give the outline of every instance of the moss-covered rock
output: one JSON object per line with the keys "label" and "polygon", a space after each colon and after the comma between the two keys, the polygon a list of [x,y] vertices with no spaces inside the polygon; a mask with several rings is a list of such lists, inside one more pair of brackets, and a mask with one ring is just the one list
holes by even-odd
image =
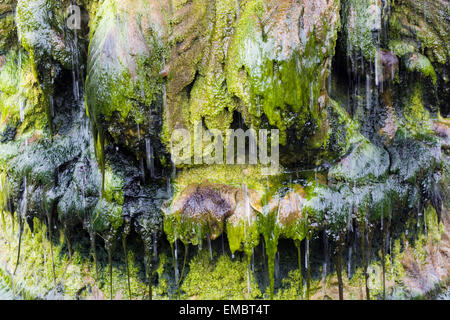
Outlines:
{"label": "moss-covered rock", "polygon": [[5,57],[4,63],[0,70],[0,111],[1,115],[0,124],[0,128],[6,129],[5,126],[10,126],[18,129],[19,135],[26,131],[36,130],[35,131],[43,130],[46,124],[45,109],[42,105],[44,101],[43,93],[38,81],[33,71],[33,63],[27,52],[22,49],[11,49]]}
{"label": "moss-covered rock", "polygon": [[403,110],[403,115],[405,122],[405,128],[415,134],[430,134],[432,125],[431,121],[431,117],[429,111],[424,107],[423,90],[422,86],[417,82],[414,87],[407,97],[406,103]]}
{"label": "moss-covered rock", "polygon": [[17,4],[17,9],[16,18],[19,38],[24,48],[29,52],[34,64],[35,71],[43,80],[44,86],[48,85],[49,78],[51,74],[52,62],[58,62],[64,67],[70,69],[72,66],[72,54],[68,46],[63,37],[64,20],[60,12],[64,4],[48,0],[20,0]]}
{"label": "moss-covered rock", "polygon": [[333,182],[338,181],[345,181],[351,184],[357,183],[358,185],[370,183],[372,181],[380,181],[387,177],[390,163],[387,151],[370,143],[369,141],[364,140],[353,147],[352,152],[341,160],[328,171],[328,179]]}
{"label": "moss-covered rock", "polygon": [[[227,81],[230,92],[242,101],[244,118],[255,127],[260,127],[262,114],[266,116],[270,125],[275,126],[281,130],[281,143],[286,144],[286,130],[291,127],[295,127],[297,139],[303,136],[303,129],[308,121],[316,122],[318,127],[322,126],[323,120],[320,116],[321,111],[318,100],[322,90],[322,83],[326,77],[330,61],[326,59],[333,55],[339,21],[338,2],[317,1],[313,4],[306,2],[302,4],[287,3],[273,8],[265,7],[264,1],[254,1],[248,3],[243,9],[236,27],[236,31],[229,48],[226,69]],[[285,18],[292,15],[292,21]],[[300,28],[290,28],[291,24]]]}
{"label": "moss-covered rock", "polygon": [[408,71],[412,72],[416,72],[421,75],[425,77],[430,77],[432,80],[434,84],[436,84],[437,78],[435,71],[431,63],[428,59],[428,58],[418,53],[413,53],[406,58],[406,67]]}
{"label": "moss-covered rock", "polygon": [[[395,2],[391,3],[391,16],[390,21],[391,45],[397,48],[397,52],[401,55],[411,52],[413,46],[416,53],[425,53],[433,63],[444,65],[448,62],[450,52],[449,39],[449,31],[446,25],[446,21],[448,13],[445,8],[447,8],[445,1],[441,0],[431,2],[424,0],[415,1],[411,0]],[[401,44],[400,48],[397,44]]]}
{"label": "moss-covered rock", "polygon": [[17,32],[15,22],[15,5],[16,5],[15,1],[9,0],[3,1],[0,5],[0,54],[4,54],[9,51],[10,48],[14,45],[17,40]]}
{"label": "moss-covered rock", "polygon": [[99,233],[106,233],[114,238],[114,237],[123,223],[122,214],[122,207],[124,203],[124,192],[123,190],[124,186],[123,177],[121,177],[119,173],[115,172],[108,168],[105,173],[105,184],[103,193],[96,206],[91,214],[91,220],[95,231]]}
{"label": "moss-covered rock", "polygon": [[424,178],[437,167],[438,167],[442,160],[440,151],[440,146],[436,140],[425,136],[425,139],[415,139],[405,130],[399,130],[396,135],[393,145],[389,149],[391,160],[390,172],[398,173],[401,180],[413,183]]}
{"label": "moss-covered rock", "polygon": [[382,27],[382,20],[383,16],[382,11],[383,9],[381,0],[344,0],[342,3],[342,10],[343,20],[342,24],[343,34],[344,48],[346,48],[347,56],[356,64],[356,60],[359,55],[361,55],[368,61],[375,61],[379,45],[380,38],[379,37]]}
{"label": "moss-covered rock", "polygon": [[434,96],[432,100],[436,110],[438,106],[444,114],[448,113],[447,103],[449,95],[449,77],[450,35],[448,26],[448,6],[446,2],[442,0],[432,1],[421,0],[417,1],[409,0],[405,1],[397,1],[391,5],[391,14],[389,28],[389,47],[401,58],[401,62],[405,65],[407,70],[411,73],[413,78],[418,75],[424,78],[423,84],[427,86],[427,91],[433,92]]}
{"label": "moss-covered rock", "polygon": [[89,115],[94,125],[94,137],[100,136],[100,143],[104,144],[105,135],[112,138],[112,142],[122,145],[139,156],[138,144],[142,142],[139,138],[146,136],[156,137],[158,133],[153,118],[161,112],[160,100],[163,88],[162,78],[157,75],[163,67],[165,42],[167,27],[164,15],[166,8],[162,4],[143,1],[119,1],[109,0],[104,2],[98,10],[92,26],[92,37],[89,50],[88,69],[86,83],[86,101]]}
{"label": "moss-covered rock", "polygon": [[[173,128],[184,128],[193,133],[198,122],[206,129],[215,129],[223,132],[230,128],[238,112],[248,127],[259,128],[275,127],[281,130],[280,141],[284,146],[287,141],[287,130],[293,129],[293,139],[313,138],[315,142],[308,146],[315,151],[323,147],[326,133],[326,104],[323,83],[329,72],[339,25],[339,2],[320,1],[301,3],[289,1],[281,5],[262,0],[241,2],[219,1],[214,4],[198,1],[178,4],[175,9],[172,33],[172,54],[168,63],[167,106],[165,117],[164,139],[168,146]],[[212,21],[213,28],[203,33],[201,28],[207,28],[208,21]]]}

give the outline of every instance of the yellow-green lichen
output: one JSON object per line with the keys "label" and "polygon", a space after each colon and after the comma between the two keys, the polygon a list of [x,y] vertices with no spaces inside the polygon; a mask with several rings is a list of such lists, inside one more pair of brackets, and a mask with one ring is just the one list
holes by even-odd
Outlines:
{"label": "yellow-green lichen", "polygon": [[416,134],[421,133],[431,133],[432,124],[429,112],[423,105],[423,89],[420,83],[416,83],[412,91],[409,93],[406,104],[403,111],[403,115],[405,119],[405,127],[412,132]]}

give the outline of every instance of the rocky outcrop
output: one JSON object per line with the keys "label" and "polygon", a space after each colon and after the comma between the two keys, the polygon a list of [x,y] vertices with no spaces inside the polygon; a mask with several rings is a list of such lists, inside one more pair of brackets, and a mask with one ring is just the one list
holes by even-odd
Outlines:
{"label": "rocky outcrop", "polygon": [[167,5],[142,0],[138,1],[116,1],[110,0],[104,2],[98,10],[91,29],[92,35],[87,65],[86,94],[86,101],[89,114],[93,122],[95,131],[94,136],[103,145],[106,138],[134,153],[138,158],[145,149],[144,137],[150,137],[154,145],[158,144],[158,137],[160,125],[158,121],[162,112],[162,100],[163,84],[162,79],[158,74],[163,69],[167,34],[167,23],[165,17]]}
{"label": "rocky outcrop", "polygon": [[[46,291],[64,291],[67,296],[90,296],[90,288],[97,286],[111,297],[138,292],[141,297],[173,297],[179,293],[185,269],[190,272],[188,284],[193,287],[209,262],[202,258],[186,268],[190,245],[201,247],[207,239],[210,259],[215,260],[217,243],[222,240],[222,254],[230,250],[233,258],[221,257],[223,270],[239,260],[239,276],[231,280],[242,282],[247,267],[249,284],[226,290],[248,290],[229,297],[313,297],[318,284],[336,271],[335,297],[352,297],[356,282],[366,284],[365,298],[385,297],[389,282],[404,279],[414,294],[424,294],[437,281],[445,281],[446,269],[439,266],[448,249],[433,250],[433,238],[448,240],[439,223],[448,224],[449,189],[448,74],[448,27],[444,1],[415,1],[343,0],[339,1],[203,0],[173,1],[19,0],[0,3],[0,209],[1,213],[0,252],[6,264],[35,287],[40,287],[33,259],[49,270],[42,283]],[[280,166],[275,175],[262,176],[262,164],[200,164],[175,166],[168,154],[173,151],[171,137],[174,129],[185,129],[184,134],[214,129],[221,133],[236,129],[278,129],[280,133]],[[298,265],[280,282],[277,251],[290,252],[293,240],[299,255],[285,263]],[[67,8],[72,2],[80,6],[82,28],[74,31],[66,25]],[[251,269],[268,271],[267,291],[262,294],[252,280]],[[184,266],[180,274],[178,239],[185,245]],[[358,263],[344,272],[343,260]],[[193,156],[212,151],[193,147]],[[43,257],[26,253],[43,247]],[[297,283],[287,293],[281,289],[288,282]],[[185,288],[186,296],[198,294],[195,288]],[[260,257],[264,267],[250,267]],[[419,263],[418,254],[426,257],[428,265]],[[316,261],[324,258],[320,276]],[[381,281],[374,278],[372,270],[378,270]],[[50,255],[66,263],[50,260]],[[222,269],[213,273],[222,276]]]}
{"label": "rocky outcrop", "polygon": [[[171,37],[172,52],[167,67],[167,111],[165,115],[165,139],[167,146],[173,128],[184,128],[193,132],[196,122],[203,123],[204,129],[215,129],[223,132],[231,127],[238,113],[248,127],[261,128],[277,127],[281,132],[281,144],[286,145],[289,130],[295,139],[312,139],[317,143],[304,146],[303,152],[324,148],[326,137],[326,126],[326,104],[323,84],[329,72],[339,26],[338,3],[323,1],[307,2],[285,1],[281,2],[256,0],[244,2],[220,1],[215,4],[199,1],[188,2],[175,7],[173,21],[174,27]],[[213,22],[213,29],[203,32],[209,20]]]}

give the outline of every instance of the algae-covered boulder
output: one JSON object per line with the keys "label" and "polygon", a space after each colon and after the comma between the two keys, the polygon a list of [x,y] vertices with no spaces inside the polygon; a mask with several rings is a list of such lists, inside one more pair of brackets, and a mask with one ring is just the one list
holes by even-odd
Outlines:
{"label": "algae-covered boulder", "polygon": [[296,241],[301,241],[306,238],[309,226],[308,225],[308,214],[304,210],[304,206],[306,202],[307,195],[305,190],[300,186],[296,186],[293,191],[288,192],[282,200],[279,203],[277,214],[277,221],[282,228],[282,232],[281,236]]}
{"label": "algae-covered boulder", "polygon": [[403,98],[403,115],[404,129],[409,131],[415,135],[432,135],[432,117],[429,111],[425,106],[428,105],[425,99],[426,92],[424,93],[425,90],[420,82],[415,82],[414,86],[410,86],[411,90]]}
{"label": "algae-covered boulder", "polygon": [[[177,239],[197,245],[207,236],[213,240],[220,236],[224,230],[227,221],[226,229],[230,232],[230,242],[233,252],[241,249],[241,243],[247,251],[253,247],[249,242],[258,244],[257,234],[256,214],[261,211],[261,196],[255,191],[245,185],[241,188],[223,184],[215,184],[205,181],[201,183],[191,184],[174,197],[172,204],[165,209],[164,229],[171,244]],[[243,230],[249,229],[248,236]]]}
{"label": "algae-covered boulder", "polygon": [[431,63],[427,57],[419,53],[412,53],[405,56],[405,63],[407,70],[413,73],[416,72],[424,77],[430,77],[435,84],[437,80],[436,73]]}
{"label": "algae-covered boulder", "polygon": [[92,36],[89,52],[86,85],[86,101],[89,115],[93,122],[95,131],[94,138],[99,133],[102,143],[105,136],[111,137],[112,141],[123,146],[139,156],[138,143],[142,143],[139,137],[150,136],[156,138],[158,134],[154,117],[161,113],[161,95],[163,90],[162,79],[158,75],[164,65],[164,41],[167,31],[167,26],[164,16],[166,12],[164,6],[158,2],[141,0],[137,1],[125,1],[107,0],[100,7],[93,23],[91,32]]}
{"label": "algae-covered boulder", "polygon": [[112,240],[113,240],[118,231],[119,227],[121,227],[123,223],[122,214],[122,208],[124,203],[123,182],[123,178],[120,173],[108,168],[105,172],[105,183],[103,192],[101,197],[98,201],[96,206],[90,214],[91,216],[92,226],[94,231],[100,234],[104,234]]}

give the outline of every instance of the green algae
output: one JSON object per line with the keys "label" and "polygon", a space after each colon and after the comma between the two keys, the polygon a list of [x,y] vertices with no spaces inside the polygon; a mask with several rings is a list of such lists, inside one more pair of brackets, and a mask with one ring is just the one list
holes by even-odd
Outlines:
{"label": "green algae", "polygon": [[[230,245],[236,250],[240,250],[242,245],[246,248],[246,252],[251,252],[251,248],[259,241],[257,215],[259,205],[253,202],[253,198],[251,198],[249,212],[251,217],[249,221],[245,213],[245,206],[242,193],[237,192],[240,194],[240,202],[236,200],[242,214],[226,224],[209,219],[205,221],[182,216],[180,212],[171,212],[169,207],[165,213],[164,224],[165,233],[168,237],[169,242],[173,243],[177,238],[181,240],[185,243],[190,243],[196,245],[200,244],[206,235],[213,235],[218,236],[222,231],[224,226],[232,232],[229,236]],[[175,191],[175,195],[172,204],[176,203],[184,190],[195,184],[219,183],[230,187],[229,192],[240,190],[245,185],[248,189],[261,195],[265,193],[267,187],[269,182],[268,178],[260,176],[260,166],[243,165],[230,166],[226,165],[212,165],[210,166],[199,166],[190,169],[181,171],[177,176],[173,183]],[[271,181],[272,190],[276,190],[278,185],[276,181]]]}
{"label": "green algae", "polygon": [[417,72],[421,74],[422,76],[431,78],[434,84],[436,84],[437,80],[437,76],[432,64],[431,63],[427,57],[423,55],[418,53],[414,53],[409,56],[406,61],[406,67],[408,71],[413,72]]}
{"label": "green algae", "polygon": [[[18,127],[19,134],[27,130],[35,130],[36,132],[43,129],[46,124],[46,119],[42,116],[44,112],[41,105],[43,101],[43,93],[39,86],[38,81],[33,72],[32,61],[28,54],[21,49],[11,49],[5,57],[5,63],[0,70],[0,114],[1,112],[0,126],[7,124]],[[23,120],[21,123],[21,111]]]}
{"label": "green algae", "polygon": [[210,225],[202,223],[198,223],[198,221],[187,218],[181,218],[181,215],[166,214],[164,218],[164,231],[167,236],[169,242],[172,244],[178,239],[187,244],[198,245],[202,243],[205,236],[211,234],[211,230]]}
{"label": "green algae", "polygon": [[94,231],[100,233],[105,232],[108,234],[112,232],[113,236],[123,224],[122,211],[122,207],[124,203],[123,184],[123,177],[114,172],[108,167],[105,172],[105,184],[103,193],[91,215]]}
{"label": "green algae", "polygon": [[395,40],[391,40],[389,44],[390,49],[396,56],[401,57],[405,56],[407,54],[415,52],[415,47],[413,43],[408,41]]}
{"label": "green algae", "polygon": [[437,78],[446,78],[446,66],[450,57],[449,34],[449,30],[445,26],[446,12],[441,8],[445,6],[445,2],[440,0],[431,2],[422,0],[418,1],[405,0],[405,1],[392,3],[390,22],[389,26],[390,46],[401,56],[406,58],[405,62],[408,70],[421,73],[425,77],[430,77],[436,86]]}
{"label": "green algae", "polygon": [[450,48],[448,43],[449,31],[445,26],[445,10],[442,10],[442,6],[445,5],[443,1],[435,1],[429,3],[423,0],[415,1],[408,0],[396,3],[392,6],[391,31],[395,38],[412,39],[418,44],[416,52],[422,53],[426,52],[429,57],[434,63],[445,64],[449,56]]}
{"label": "green algae", "polygon": [[363,137],[359,132],[359,123],[354,120],[350,116],[337,101],[331,99],[327,100],[328,105],[327,112],[328,126],[329,128],[322,147],[326,151],[319,154],[329,161],[348,152],[351,146],[361,141]]}
{"label": "green algae", "polygon": [[45,139],[39,142],[31,143],[27,146],[25,141],[31,137],[21,136],[21,150],[25,149],[27,153],[21,153],[9,163],[15,164],[10,168],[12,168],[14,178],[18,180],[24,176],[27,176],[31,182],[41,185],[48,186],[54,184],[55,180],[54,170],[68,163],[82,152],[82,146],[78,143],[79,141],[75,134],[57,138],[51,142]]}
{"label": "green algae", "polygon": [[[269,290],[270,298],[274,299],[274,283],[275,261],[275,255],[278,250],[278,242],[281,237],[293,240],[297,245],[310,234],[310,224],[308,212],[304,210],[302,197],[304,192],[301,187],[294,187],[290,194],[289,191],[283,199],[280,198],[280,194],[276,195],[271,199],[272,203],[267,206],[263,207],[263,213],[260,219],[259,227],[260,231],[264,238],[269,269],[269,277],[270,281]],[[299,257],[299,268],[301,269],[300,255]]]}
{"label": "green algae", "polygon": [[416,83],[412,91],[409,95],[407,102],[403,110],[403,114],[405,121],[405,128],[416,134],[423,133],[430,134],[431,130],[431,120],[429,112],[423,105],[423,90],[422,86],[418,83]]}
{"label": "green algae", "polygon": [[236,187],[240,187],[245,183],[249,189],[252,189],[258,192],[263,192],[266,187],[266,177],[261,176],[260,166],[256,165],[211,165],[200,166],[179,172],[174,182],[174,186],[176,191],[180,192],[186,188],[189,184],[196,183],[200,183],[207,181],[214,183],[221,183]]}
{"label": "green algae", "polygon": [[[258,225],[258,218],[254,212],[252,214],[248,213],[248,217],[243,217],[236,221],[232,221],[228,220],[226,224],[226,231],[229,245],[231,253],[233,254],[237,251],[243,251],[250,259],[253,253],[253,249],[259,244],[260,238],[260,231]],[[253,211],[252,207],[246,210]]]}
{"label": "green algae", "polygon": [[425,208],[424,212],[424,216],[427,236],[429,238],[426,240],[431,241],[431,243],[435,245],[439,243],[441,241],[443,232],[445,228],[443,223],[439,220],[436,210],[433,206],[430,205]]}
{"label": "green algae", "polygon": [[[50,66],[52,58],[66,68],[70,70],[72,55],[70,51],[66,46],[63,39],[61,26],[63,25],[61,17],[56,14],[48,14],[52,11],[58,13],[61,9],[62,3],[48,0],[19,0],[17,4],[16,21],[20,41],[25,50],[29,52],[34,64],[35,72],[45,79],[43,83],[45,86],[49,85],[49,81],[48,75],[39,72],[39,68],[43,67],[45,71],[50,71]],[[52,88],[46,88],[46,90],[52,90]]]}
{"label": "green algae", "polygon": [[[289,48],[284,48],[285,43],[275,38],[267,38],[262,29],[261,21],[264,17],[264,1],[249,1],[243,9],[237,24],[235,34],[228,50],[226,69],[227,82],[230,92],[238,97],[245,106],[243,111],[244,119],[247,114],[252,118],[245,120],[256,127],[260,127],[260,118],[263,114],[267,117],[270,124],[281,130],[280,140],[282,144],[286,144],[286,130],[293,125],[297,129],[297,138],[302,136],[302,129],[309,118],[320,122],[318,102],[321,89],[321,82],[316,80],[318,75],[327,76],[322,71],[326,62],[326,57],[333,54],[338,25],[332,16],[339,4],[335,2],[329,10],[323,20],[322,33],[316,33],[312,29],[308,38],[301,39]],[[299,20],[306,19],[306,16],[300,16]],[[290,123],[282,119],[293,119]]]}
{"label": "green algae", "polygon": [[[21,279],[17,281],[27,288],[30,294],[35,297],[41,297],[54,289],[51,259],[44,259],[51,256],[49,245],[45,246],[46,251],[43,251],[43,241],[47,242],[47,239],[42,238],[42,233],[38,232],[34,234],[27,228],[25,228],[22,240],[22,251],[21,264],[18,269],[15,279]],[[2,252],[5,252],[3,263],[10,264],[15,257],[11,254],[16,249],[18,244],[16,238],[11,235],[6,234],[2,234],[11,246],[11,253],[5,253],[6,248],[2,245]],[[63,256],[55,261],[55,268],[58,280],[63,279],[65,272],[65,268],[68,262],[68,257]],[[54,254],[59,256],[61,247],[55,247]],[[35,219],[35,227],[40,229],[40,224],[39,220]],[[70,281],[75,282],[76,277],[73,277]],[[43,225],[42,228],[47,229]],[[39,273],[35,272],[39,269]]]}
{"label": "green algae", "polygon": [[[91,260],[78,247],[70,258],[67,253],[66,240],[61,232],[59,235],[53,238],[54,245],[55,267],[57,290],[57,294],[66,299],[80,299],[105,298],[112,289],[114,300],[123,298],[127,290],[126,270],[113,259],[112,272],[114,287],[110,288],[108,266],[102,262],[99,262],[99,275],[97,282],[93,281],[96,272]],[[16,293],[24,299],[43,299],[53,295],[54,286],[53,279],[50,247],[48,238],[44,236],[47,232],[47,227],[35,218],[34,223],[34,234],[29,228],[25,228],[23,236],[23,252],[20,265],[15,277],[11,279],[12,283],[11,287],[15,288]],[[133,251],[128,251],[128,257],[131,290],[134,298],[146,297],[147,286],[141,279],[142,268]],[[15,252],[17,248],[17,237],[13,236],[9,231],[5,232],[1,231],[0,236],[2,240],[0,247],[2,254],[0,272],[8,271],[15,258]],[[164,298],[168,292],[163,285],[159,285],[155,287],[157,298]],[[165,260],[160,257],[159,273],[163,271]]]}
{"label": "green algae", "polygon": [[189,265],[189,271],[181,287],[186,297],[194,297],[198,299],[204,299],[206,298],[215,300],[234,299],[253,299],[261,297],[262,295],[252,277],[250,282],[251,286],[250,292],[248,292],[246,274],[247,276],[247,259],[237,259],[234,261],[228,256],[222,255],[216,260],[210,261],[209,253],[205,251],[201,251],[198,255],[192,259]]}
{"label": "green algae", "polygon": [[[13,8],[9,8],[5,6],[5,8],[0,8],[0,15],[2,16],[0,19],[0,54],[3,54],[9,51],[9,50],[14,44],[17,40],[17,33],[16,29],[14,16],[13,11],[12,13]],[[9,9],[10,11],[6,11]]]}
{"label": "green algae", "polygon": [[[86,99],[87,111],[94,124],[94,137],[99,133],[101,141],[105,140],[104,135],[108,133],[116,143],[121,142],[136,154],[140,154],[135,146],[141,132],[137,132],[138,124],[147,133],[151,128],[148,115],[152,111],[156,112],[156,102],[162,91],[162,79],[158,74],[162,67],[162,63],[165,50],[162,40],[164,33],[154,16],[159,14],[158,10],[141,1],[128,6],[112,0],[103,2],[97,13],[93,27],[89,49],[88,67],[88,75],[86,81]],[[126,134],[124,140],[123,131],[119,126],[126,127]],[[130,38],[130,33],[135,33],[136,37]]]}
{"label": "green algae", "polygon": [[342,10],[344,15],[343,24],[344,41],[346,41],[345,46],[348,56],[351,57],[356,54],[361,54],[368,61],[375,59],[377,50],[377,44],[374,39],[373,32],[381,30],[381,18],[382,20],[380,0],[349,0],[347,1],[343,1]]}
{"label": "green algae", "polygon": [[[318,101],[323,92],[323,81],[328,73],[329,59],[333,54],[339,26],[339,2],[321,3],[317,11],[301,3],[291,7],[284,5],[279,8],[265,1],[256,0],[236,4],[231,1],[218,1],[212,6],[199,1],[189,5],[183,2],[176,5],[173,31],[178,31],[172,40],[178,47],[173,49],[167,86],[168,100],[167,111],[164,115],[163,141],[169,149],[170,132],[176,127],[187,129],[192,133],[197,123],[203,123],[205,129],[215,129],[222,132],[229,128],[236,112],[242,116],[247,126],[255,128],[277,127],[281,132],[281,143],[286,144],[287,130],[293,128],[298,139],[307,136],[315,136],[317,142],[310,144],[312,149],[317,149],[323,146],[323,132],[317,130],[326,120]],[[283,18],[291,14],[296,18],[294,23],[304,24],[302,38],[283,26]],[[273,11],[274,28],[269,35],[263,31],[269,10]],[[199,32],[198,28],[204,25],[207,18],[212,22],[207,32]],[[185,21],[188,11],[195,23]],[[177,76],[171,71],[178,70]],[[315,15],[316,19],[311,19],[310,15]],[[311,126],[309,130],[304,129]]]}
{"label": "green algae", "polygon": [[59,63],[63,68],[70,69],[72,66],[72,53],[65,42],[63,32],[61,26],[64,24],[57,14],[48,14],[53,11],[58,12],[62,4],[57,2],[46,0],[21,0],[17,2],[16,19],[16,23],[20,42],[24,49],[29,53],[32,63],[34,76],[42,87],[44,108],[51,135],[53,135],[52,112],[52,101],[54,94],[53,84],[55,76],[55,63]]}
{"label": "green algae", "polygon": [[275,255],[278,249],[278,243],[282,230],[280,226],[277,222],[277,217],[275,212],[269,212],[262,218],[262,222],[260,224],[260,231],[264,238],[266,250],[268,261],[268,270],[269,274],[270,282],[269,288],[270,298],[273,299],[274,291],[274,284],[275,262]]}
{"label": "green algae", "polygon": [[[360,211],[367,210],[370,220],[376,222],[382,217],[386,217],[392,210],[392,205],[402,207],[405,203],[405,196],[410,190],[410,186],[402,184],[405,180],[412,184],[419,181],[435,169],[435,159],[429,157],[428,142],[421,141],[417,150],[415,144],[412,150],[407,149],[406,156],[413,158],[402,167],[401,163],[405,160],[402,155],[394,155],[390,173],[395,175],[387,178],[386,152],[380,148],[374,146],[359,135],[356,121],[351,121],[350,117],[334,101],[328,102],[327,118],[331,123],[329,130],[323,135],[318,134],[306,140],[312,149],[326,149],[319,157],[327,157],[331,159],[346,153],[350,150],[350,145],[356,145],[356,153],[362,149],[367,157],[362,159],[358,157],[352,161],[370,169],[368,174],[360,169],[343,173],[342,169],[332,164],[332,179],[338,181],[338,187],[322,186],[314,186],[318,191],[308,191],[308,200],[305,212],[310,213],[311,220],[319,225],[330,224],[332,230],[336,235],[347,227],[348,219],[347,215],[352,205],[356,205]],[[242,103],[243,99],[230,98],[229,87],[231,86],[224,77],[223,65],[225,55],[221,53],[216,61],[211,47],[209,63],[199,68],[197,80],[193,82],[190,104],[190,120],[204,119],[207,128],[220,126],[224,130],[230,126],[233,110],[240,110],[245,120],[254,125],[263,125],[258,116],[246,110],[247,106]],[[249,259],[252,249],[258,244],[260,233],[264,233],[271,266],[274,262],[274,255],[277,251],[278,238],[284,237],[300,241],[304,239],[305,225],[302,220],[297,220],[295,224],[284,226],[279,225],[276,220],[276,210],[265,215],[255,211],[255,220],[249,225],[244,219],[234,226],[225,221],[231,251],[243,250]],[[95,230],[100,233],[109,232],[111,225],[115,232],[121,228],[124,200],[124,179],[111,172],[104,159],[104,147],[108,129],[104,124],[101,112],[98,118],[97,151],[99,161],[105,172],[103,194],[103,202],[99,202],[96,208],[92,209],[92,215],[95,219]],[[274,181],[280,177],[270,178],[272,184],[272,190],[266,191],[266,180],[259,177],[259,167],[234,166],[231,170],[220,166],[207,166],[183,171],[175,181],[175,186],[178,192],[194,181],[199,184],[206,179],[232,185],[237,188],[246,183],[252,188],[265,194],[276,193],[280,186]],[[60,167],[66,164],[66,160],[55,156],[50,153],[73,154],[70,150],[63,148],[57,143],[57,147],[50,152],[44,152],[50,144],[44,144],[37,148],[33,146],[22,150],[27,153],[32,149],[32,160],[23,161],[26,157],[18,157],[14,163],[17,168],[17,174],[11,172],[12,180],[19,180],[23,175],[38,184],[50,185],[55,182],[52,177],[52,166]],[[418,132],[421,137],[429,133],[429,115],[422,100],[422,93],[415,89],[407,98],[408,102],[404,106],[404,114],[407,129],[414,134]],[[224,38],[228,37],[233,30],[223,33],[226,23],[231,28],[238,26],[231,23],[240,14],[233,13],[231,19],[228,13],[234,9],[231,2],[223,1],[215,4],[218,13],[214,21],[216,28],[212,34],[211,39],[217,40],[216,46],[227,47]],[[127,127],[134,129],[136,123],[141,124],[145,122],[148,105],[154,105],[157,99],[142,100],[142,96],[137,104],[131,97],[131,107],[126,103],[122,105],[117,104],[119,118],[123,116],[122,111],[126,113],[124,117]],[[190,234],[185,238],[186,242],[193,242],[198,244],[206,237],[218,232],[208,225],[203,229],[192,229],[192,225],[198,222],[192,221],[179,227],[180,221],[167,222],[167,234]],[[102,268],[99,280],[105,293],[113,289],[112,296],[121,297],[120,288],[127,288],[127,283],[116,283],[124,274],[117,265],[117,261],[111,259],[111,272],[114,282],[110,281],[108,269]],[[276,89],[267,91],[268,109],[268,113],[276,126],[283,127],[287,130],[293,123],[278,119],[278,101],[282,101],[285,105],[280,108],[288,108],[292,106],[283,99],[295,99],[290,96],[280,97],[276,95],[283,91],[274,85]],[[2,87],[2,94],[14,96],[17,92],[16,88],[21,84],[8,82],[15,77],[8,76],[18,71],[13,65],[19,59],[15,49],[8,52],[5,76],[0,82],[5,83],[5,91]],[[25,139],[33,137],[25,134],[20,140],[1,145],[0,167],[8,165],[9,160],[19,152],[20,143],[24,143]],[[380,264],[372,264],[368,269],[375,272],[369,276],[369,285],[373,296],[380,295]],[[293,285],[287,292],[281,292],[274,297],[296,297],[301,294],[296,288],[301,286],[301,273],[297,275],[295,270],[284,284],[292,281]],[[280,78],[282,73],[278,67],[282,66],[292,73],[293,65],[267,62],[262,68],[264,78],[266,71],[273,74],[274,81]],[[79,190],[72,188],[63,201],[58,201],[58,213],[62,215],[72,210],[83,212],[78,208],[66,206],[62,203]],[[426,260],[425,237],[421,237],[417,243],[417,257]],[[400,130],[395,138],[396,148],[403,143],[407,144],[412,137],[402,138],[404,131]],[[30,74],[34,76],[28,53],[22,52],[27,70],[27,77],[31,78]],[[160,286],[154,290],[165,296],[169,291],[166,279],[162,279]],[[17,123],[20,118],[20,113],[8,111],[9,105],[1,115],[11,113],[13,121],[5,118],[8,123]],[[413,53],[408,45],[399,44],[398,53],[404,56]],[[70,277],[74,277],[74,282],[79,283],[83,279],[76,271],[70,271]],[[149,69],[154,66],[138,60],[137,64],[139,69]],[[110,121],[114,123],[117,112],[105,109],[105,114],[110,114]],[[133,294],[144,296],[145,284],[143,284],[144,289],[132,289]],[[312,280],[311,287],[311,296],[317,291],[317,281]],[[161,82],[157,82],[154,94],[155,98],[160,94]],[[323,127],[326,122],[325,117],[319,116],[317,126]],[[129,129],[117,131],[117,127],[110,130],[116,137]],[[165,272],[163,266],[167,261],[159,265],[158,272],[160,277]],[[430,58],[429,54],[424,54],[429,63],[432,69],[435,61]],[[431,71],[421,72],[424,76],[428,76],[435,81]],[[261,95],[255,97],[257,110],[260,106]],[[250,77],[243,70],[239,70],[239,77]],[[43,153],[46,160],[37,161],[37,155]],[[415,159],[414,155],[420,155],[417,165],[410,163]],[[434,220],[429,220],[428,210],[426,215],[427,223],[431,226]],[[390,265],[389,256],[384,267],[389,271]],[[314,198],[318,198],[317,202],[322,202],[322,207],[310,200]],[[300,125],[304,120],[303,115],[297,115]],[[77,196],[72,202],[82,202],[81,197]],[[314,101],[318,95],[314,86],[313,91]],[[164,65],[158,61],[155,71]],[[269,95],[277,96],[277,101],[273,102]],[[70,296],[75,296],[76,292],[69,289]],[[373,164],[373,159],[380,159],[380,163]],[[188,292],[196,293],[201,289],[197,288]],[[257,11],[259,21],[264,17]],[[211,294],[219,296],[219,289]],[[183,7],[184,2],[180,2],[176,6]],[[334,153],[331,157],[328,153],[329,149]],[[32,110],[25,107],[26,114]],[[33,128],[28,123],[24,128]],[[425,127],[426,131],[420,130],[420,126]],[[298,61],[301,57],[297,56],[293,58]],[[30,102],[30,107],[38,104]],[[134,131],[131,135],[134,139],[136,135]],[[330,201],[335,197],[341,200]],[[50,158],[49,165],[44,163]],[[0,178],[7,177],[5,172]],[[8,193],[1,191],[0,196]],[[245,279],[237,280],[244,283]],[[247,9],[246,4],[241,9]],[[119,121],[119,126],[125,125]],[[268,233],[274,230],[274,235]],[[35,79],[31,83],[38,83]],[[398,190],[405,187],[405,191]],[[91,6],[100,6],[96,3]],[[309,92],[310,88],[302,93]],[[421,120],[415,123],[416,118]],[[254,27],[259,27],[257,22]],[[218,228],[223,230],[223,225]],[[36,98],[38,94],[32,94]],[[202,98],[207,97],[206,102]],[[131,278],[136,277],[135,273]],[[414,72],[420,70],[416,68]],[[273,265],[271,269],[273,275]],[[17,183],[12,181],[13,185]]]}
{"label": "green algae", "polygon": [[199,75],[192,88],[189,104],[190,124],[193,125],[204,118],[205,124],[207,128],[219,130],[224,134],[231,124],[233,120],[233,111],[238,108],[227,88],[227,80],[223,68],[226,58],[226,51],[222,48],[227,45],[228,38],[234,23],[236,2],[232,0],[225,0],[215,2],[215,12],[212,31],[210,37],[210,47],[206,54],[207,61],[199,71]]}

